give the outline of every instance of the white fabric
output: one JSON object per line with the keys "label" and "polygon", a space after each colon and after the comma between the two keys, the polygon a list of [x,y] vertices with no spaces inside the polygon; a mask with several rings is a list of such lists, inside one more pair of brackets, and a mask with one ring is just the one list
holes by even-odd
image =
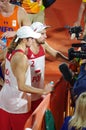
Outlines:
{"label": "white fabric", "polygon": [[[10,64],[10,62],[7,58],[6,61],[6,69],[5,78],[5,82],[3,87],[1,91],[0,92],[0,108],[10,113],[14,113],[18,114],[23,113],[27,113],[29,111],[28,108],[29,107],[28,104],[29,95],[30,96],[32,95],[28,93],[25,93],[19,90],[18,87],[17,81],[16,78],[12,72]],[[31,84],[31,78],[30,71],[30,67],[29,67],[26,74],[26,84],[32,85]],[[22,75],[22,72],[21,73]]]}
{"label": "white fabric", "polygon": [[30,26],[34,31],[38,33],[51,26],[48,26],[42,23],[38,22],[33,22],[35,23],[31,24],[31,26]]}
{"label": "white fabric", "polygon": [[40,38],[41,34],[33,31],[31,27],[27,26],[22,26],[21,29],[20,27],[16,33],[17,37],[15,40],[15,42],[17,42],[19,38],[29,38],[29,37],[37,39]]}
{"label": "white fabric", "polygon": [[[35,55],[29,48],[28,54],[29,54],[28,60],[31,66],[31,85],[35,87],[36,88],[44,88],[44,79],[45,65],[45,52],[42,50],[44,50],[42,46],[41,48],[40,46],[39,53]],[[32,100],[34,101],[40,98],[40,95],[38,94],[31,94]]]}
{"label": "white fabric", "polygon": [[33,130],[31,128],[27,128],[24,130]]}

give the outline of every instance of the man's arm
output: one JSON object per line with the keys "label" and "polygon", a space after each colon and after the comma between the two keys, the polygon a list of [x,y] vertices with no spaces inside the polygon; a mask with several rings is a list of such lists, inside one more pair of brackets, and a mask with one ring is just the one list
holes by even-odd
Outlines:
{"label": "man's arm", "polygon": [[78,11],[78,16],[77,20],[74,24],[74,26],[80,26],[81,21],[82,17],[83,14],[86,7],[86,2],[82,2],[80,6],[79,13]]}
{"label": "man's arm", "polygon": [[61,53],[61,52],[56,50],[49,46],[49,45],[46,41],[44,45],[43,45],[45,49],[45,51],[54,57],[59,58],[59,57],[67,61],[68,61],[68,57]]}
{"label": "man's arm", "polygon": [[31,93],[36,93],[42,95],[43,94],[47,94],[52,91],[52,89],[51,85],[48,84],[46,87],[47,88],[41,89],[39,89],[32,86],[28,85],[25,84],[26,80],[25,76],[26,78],[26,73],[28,65],[28,61],[26,56],[17,52],[17,54],[14,54],[16,55],[12,57],[11,61],[11,65],[13,73],[15,76],[17,80],[19,90],[24,92]]}

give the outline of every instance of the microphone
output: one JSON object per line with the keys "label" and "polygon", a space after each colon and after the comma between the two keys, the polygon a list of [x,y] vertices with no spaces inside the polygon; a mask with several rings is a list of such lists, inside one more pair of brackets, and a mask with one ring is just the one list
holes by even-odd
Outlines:
{"label": "microphone", "polygon": [[67,64],[63,63],[59,65],[59,69],[62,74],[64,79],[69,82],[70,82],[71,85],[72,75],[72,73],[68,67]]}

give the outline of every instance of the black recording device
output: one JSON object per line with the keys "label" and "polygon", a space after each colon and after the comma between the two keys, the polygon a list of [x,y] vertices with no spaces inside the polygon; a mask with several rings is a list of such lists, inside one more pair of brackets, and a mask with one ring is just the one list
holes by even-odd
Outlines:
{"label": "black recording device", "polygon": [[77,58],[86,59],[86,52],[78,51],[74,51],[74,48],[70,48],[68,51],[68,54],[69,60],[74,60],[72,59]]}
{"label": "black recording device", "polygon": [[[77,58],[86,59],[86,42],[85,44],[86,40],[86,35],[81,39],[77,39],[79,40],[83,40],[85,42],[83,43],[78,43],[74,44],[76,43],[72,44],[72,49],[71,47],[68,51],[68,56],[69,60],[74,60],[72,59]],[[81,48],[80,51],[77,51],[73,49],[76,47],[78,48],[79,46]]]}
{"label": "black recording device", "polygon": [[64,27],[66,28],[70,31],[69,32],[71,36],[74,32],[76,38],[78,39],[79,37],[79,35],[82,31],[83,30],[81,26],[75,26],[71,27],[67,25]]}
{"label": "black recording device", "polygon": [[[72,44],[72,46],[68,51],[68,55],[69,61],[75,59],[73,58],[77,58],[86,59],[86,42],[85,44],[86,40],[86,34],[82,39],[78,38],[80,37],[80,33],[82,32],[82,27],[80,26],[75,26],[71,27],[67,25],[67,26],[64,27],[66,28],[70,31],[69,32],[71,36],[74,32],[76,38],[78,39],[76,40],[81,40],[85,42],[83,43],[79,43],[75,44],[77,43]],[[80,51],[76,51],[74,48],[76,47],[80,47],[82,49]]]}

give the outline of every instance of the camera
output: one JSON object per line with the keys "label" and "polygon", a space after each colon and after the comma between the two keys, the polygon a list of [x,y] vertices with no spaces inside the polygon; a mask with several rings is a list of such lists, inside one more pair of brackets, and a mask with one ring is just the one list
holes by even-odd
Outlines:
{"label": "camera", "polygon": [[78,40],[79,36],[79,35],[83,30],[81,26],[75,26],[71,27],[67,25],[64,27],[67,28],[69,31],[70,35],[75,34],[75,36]]}
{"label": "camera", "polygon": [[[78,43],[80,44],[76,43],[78,44],[72,44],[72,46],[68,51],[68,55],[69,61],[75,59],[73,58],[77,58],[86,59],[86,43]],[[79,51],[74,50],[74,47],[81,47],[81,50]]]}
{"label": "camera", "polygon": [[[85,44],[86,40],[86,35],[84,35],[82,39],[78,38],[80,37],[80,33],[82,32],[82,27],[80,26],[76,26],[72,27],[68,26],[64,26],[69,30],[69,32],[71,36],[74,32],[76,38],[78,39],[76,40],[81,40],[85,42],[83,43],[78,43],[74,44],[76,43],[72,44],[72,46],[68,51],[68,56],[69,60],[74,60],[72,59],[77,58],[86,59],[86,42]],[[79,47],[82,49],[80,51],[76,51],[75,48],[76,46],[77,48]]]}

